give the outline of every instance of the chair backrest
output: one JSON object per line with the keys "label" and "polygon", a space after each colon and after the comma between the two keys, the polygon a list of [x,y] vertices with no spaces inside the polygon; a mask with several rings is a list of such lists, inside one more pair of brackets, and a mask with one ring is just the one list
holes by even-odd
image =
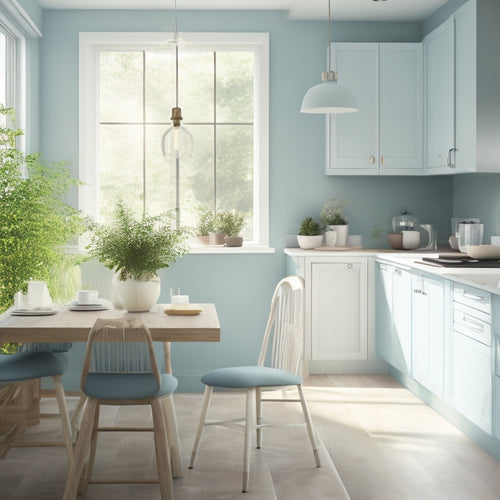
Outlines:
{"label": "chair backrest", "polygon": [[297,276],[290,276],[281,280],[278,284],[273,295],[269,317],[259,358],[258,365],[263,366],[265,365],[285,370],[301,376],[302,372],[304,333],[304,280]]}
{"label": "chair backrest", "polygon": [[146,373],[155,378],[159,390],[160,384],[160,374],[155,355],[151,335],[147,327],[138,318],[124,319],[104,319],[98,318],[90,332],[87,344],[81,376],[81,387],[83,391],[89,373],[114,374],[131,374]]}

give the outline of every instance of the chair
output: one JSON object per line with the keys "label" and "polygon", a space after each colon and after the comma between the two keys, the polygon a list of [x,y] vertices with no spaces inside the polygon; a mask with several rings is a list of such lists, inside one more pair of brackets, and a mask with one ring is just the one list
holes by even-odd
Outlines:
{"label": "chair", "polygon": [[[53,380],[58,407],[61,420],[64,439],[64,443],[69,462],[72,457],[72,441],[71,428],[61,376],[65,371],[68,365],[67,357],[63,353],[69,350],[72,344],[62,343],[33,343],[22,345],[19,353],[10,355],[0,355],[0,390],[2,402],[0,406],[0,412],[19,395],[22,382],[51,376]],[[2,458],[11,446],[18,446],[13,442],[18,425],[14,423],[3,437],[0,454]],[[49,446],[43,442],[23,442],[22,446]],[[50,445],[59,446],[59,443],[50,443]]]}
{"label": "chair", "polygon": [[[173,500],[173,490],[171,468],[166,429],[165,413],[162,406],[165,399],[171,398],[177,386],[177,379],[170,374],[160,374],[154,352],[150,332],[139,319],[97,319],[89,335],[81,378],[81,388],[87,399],[74,454],[64,494],[64,500],[74,499],[81,488],[83,492],[91,481],[96,449],[98,431],[125,431],[152,430],[141,428],[99,428],[99,409],[101,405],[150,405],[152,410],[154,439],[161,496],[163,500]],[[107,481],[99,479],[99,483],[137,483],[146,481],[142,478],[136,480],[132,479]],[[88,464],[85,463],[88,454]]]}
{"label": "chair", "polygon": [[[290,276],[280,281],[275,290],[272,300],[271,309],[257,366],[230,367],[212,370],[204,375],[201,380],[206,385],[200,418],[191,457],[189,469],[193,467],[204,427],[210,425],[231,425],[237,422],[245,421],[245,432],[243,466],[243,492],[248,491],[251,451],[250,446],[252,429],[256,430],[257,448],[261,448],[261,428],[268,426],[293,425],[305,425],[312,445],[316,466],[321,467],[315,435],[309,411],[302,388],[302,379],[304,292],[303,280],[296,276]],[[246,413],[245,418],[227,421],[206,421],[207,413],[214,387],[246,392]],[[300,402],[305,420],[298,424],[276,424],[264,423],[262,419],[262,403],[267,401],[292,402]],[[262,399],[262,391],[288,388],[296,385],[300,399]]]}

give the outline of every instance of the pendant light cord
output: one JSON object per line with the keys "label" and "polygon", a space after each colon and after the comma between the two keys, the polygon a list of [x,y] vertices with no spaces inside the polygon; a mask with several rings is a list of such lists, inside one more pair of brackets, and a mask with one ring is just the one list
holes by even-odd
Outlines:
{"label": "pendant light cord", "polygon": [[328,54],[328,60],[327,64],[328,72],[329,74],[331,70],[331,6],[330,4],[331,0],[328,0],[328,19],[329,33]]}
{"label": "pendant light cord", "polygon": [[178,107],[178,93],[179,89],[178,74],[178,44],[176,44],[175,49],[175,58],[176,56],[175,65],[175,78],[176,96],[176,107]]}

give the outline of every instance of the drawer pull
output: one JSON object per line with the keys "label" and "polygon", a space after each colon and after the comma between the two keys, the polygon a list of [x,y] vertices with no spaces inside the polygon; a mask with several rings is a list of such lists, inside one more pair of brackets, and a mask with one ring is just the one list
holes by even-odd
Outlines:
{"label": "drawer pull", "polygon": [[484,331],[484,326],[483,324],[472,319],[464,315],[462,321],[465,323],[467,323],[474,326],[476,328],[473,328],[474,330],[482,332]]}
{"label": "drawer pull", "polygon": [[468,292],[464,291],[463,293],[463,297],[466,298],[479,301],[484,301],[484,297],[478,295],[472,294]]}

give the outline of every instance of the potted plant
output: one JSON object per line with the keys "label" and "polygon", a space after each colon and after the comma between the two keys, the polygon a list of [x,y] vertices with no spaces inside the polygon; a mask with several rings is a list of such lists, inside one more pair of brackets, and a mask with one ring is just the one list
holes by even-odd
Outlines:
{"label": "potted plant", "polygon": [[347,238],[349,230],[348,220],[344,212],[344,211],[350,204],[350,200],[342,199],[329,199],[323,206],[320,212],[320,219],[327,227],[327,231],[335,231],[336,233],[335,244],[330,246],[347,246]]}
{"label": "potted plant", "polygon": [[217,217],[214,211],[210,209],[200,206],[198,209],[198,223],[196,227],[196,233],[197,237],[202,244],[207,245],[210,243],[210,233],[217,231]]}
{"label": "potted plant", "polygon": [[240,233],[245,224],[245,218],[242,214],[234,211],[219,212],[219,227],[221,232],[225,234],[224,242],[225,246],[232,247],[241,247],[243,244],[243,237],[240,236]]}
{"label": "potted plant", "polygon": [[0,313],[13,306],[14,294],[21,290],[26,291],[28,280],[46,281],[52,299],[65,300],[72,296],[79,285],[74,278],[73,269],[78,260],[65,251],[66,245],[83,231],[84,224],[78,210],[63,202],[64,197],[70,188],[79,184],[78,180],[72,177],[67,164],[62,162],[57,163],[48,161],[39,153],[26,155],[16,147],[16,139],[24,132],[11,126],[15,119],[14,109],[0,107],[0,178]]}
{"label": "potted plant", "polygon": [[301,223],[299,232],[297,238],[299,246],[304,249],[309,249],[316,248],[321,246],[323,240],[323,236],[321,233],[321,228],[320,224],[312,219],[312,217],[306,217]]}
{"label": "potted plant", "polygon": [[91,223],[89,228],[91,232],[90,242],[87,247],[90,256],[94,257],[105,266],[115,271],[114,284],[124,308],[130,312],[138,312],[149,311],[156,302],[160,293],[160,281],[157,271],[170,266],[176,259],[190,251],[187,242],[191,232],[183,226],[176,228],[174,218],[170,213],[153,216],[144,215],[136,219],[130,210],[122,202],[118,202],[114,212],[114,221],[109,225]]}

